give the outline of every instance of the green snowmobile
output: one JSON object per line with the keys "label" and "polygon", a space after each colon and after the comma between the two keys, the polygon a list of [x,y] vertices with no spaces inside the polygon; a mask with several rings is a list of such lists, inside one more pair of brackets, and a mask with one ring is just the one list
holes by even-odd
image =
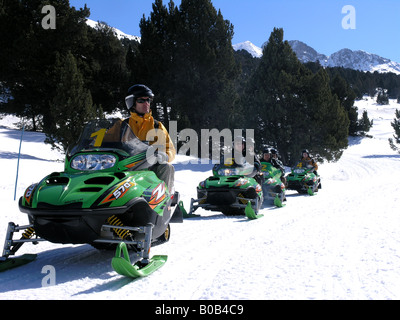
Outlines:
{"label": "green snowmobile", "polygon": [[[53,243],[72,244],[89,244],[99,249],[117,249],[116,256],[112,261],[112,267],[120,274],[135,277],[144,276],[156,270],[166,262],[167,256],[149,257],[150,246],[168,241],[170,236],[170,222],[182,222],[182,213],[178,205],[179,193],[172,194],[164,182],[158,179],[154,172],[147,169],[157,161],[157,149],[139,140],[126,122],[119,119],[92,120],[86,125],[77,144],[67,151],[64,171],[51,173],[39,182],[28,187],[19,201],[19,210],[28,215],[29,225],[20,227],[11,222],[9,225],[0,266],[0,271],[31,261],[36,255],[27,255],[17,258],[11,258],[24,242],[49,241]],[[135,252],[135,262],[131,264],[127,248]],[[23,232],[21,239],[14,239],[14,232]]]}
{"label": "green snowmobile", "polygon": [[301,194],[305,194],[314,195],[321,187],[321,180],[319,175],[315,173],[313,167],[304,167],[301,162],[295,166],[291,168],[291,173],[286,176],[287,184],[287,189],[294,190]]}
{"label": "green snowmobile", "polygon": [[190,211],[189,216],[200,207],[206,210],[222,212],[225,215],[245,215],[250,219],[255,219],[261,217],[258,212],[262,205],[263,201],[263,195],[261,186],[254,178],[257,172],[252,164],[246,163],[242,164],[238,164],[234,163],[214,165],[213,171],[213,175],[205,180],[200,182],[197,188],[197,199],[191,199]]}
{"label": "green snowmobile", "polygon": [[275,206],[280,207],[284,206],[283,202],[285,201],[286,185],[281,181],[282,171],[276,168],[269,162],[261,161],[262,170],[265,180],[262,186],[263,189],[264,201],[272,202]]}

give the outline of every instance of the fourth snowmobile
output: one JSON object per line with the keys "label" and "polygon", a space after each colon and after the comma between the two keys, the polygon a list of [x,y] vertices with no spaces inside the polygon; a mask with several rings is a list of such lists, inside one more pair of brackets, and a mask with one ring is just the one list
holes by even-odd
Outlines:
{"label": "fourth snowmobile", "polygon": [[308,193],[310,195],[314,195],[321,187],[321,180],[319,175],[315,173],[313,167],[304,167],[301,162],[293,167],[290,174],[286,175],[287,185],[287,189],[295,190],[299,193],[304,194]]}

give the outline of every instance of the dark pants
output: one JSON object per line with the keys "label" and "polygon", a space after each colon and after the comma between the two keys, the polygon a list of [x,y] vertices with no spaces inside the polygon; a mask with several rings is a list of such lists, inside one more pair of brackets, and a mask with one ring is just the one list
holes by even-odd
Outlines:
{"label": "dark pants", "polygon": [[158,163],[149,168],[151,169],[150,170],[154,172],[159,179],[164,181],[166,184],[170,193],[174,192],[173,191],[174,185],[174,179],[175,171],[174,166],[168,163],[162,164],[158,164]]}

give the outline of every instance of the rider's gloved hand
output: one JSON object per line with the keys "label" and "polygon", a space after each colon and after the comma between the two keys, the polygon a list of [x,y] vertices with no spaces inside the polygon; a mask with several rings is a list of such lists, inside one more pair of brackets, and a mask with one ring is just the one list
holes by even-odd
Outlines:
{"label": "rider's gloved hand", "polygon": [[157,163],[162,164],[164,164],[168,162],[168,155],[165,153],[161,151],[158,151],[157,154]]}

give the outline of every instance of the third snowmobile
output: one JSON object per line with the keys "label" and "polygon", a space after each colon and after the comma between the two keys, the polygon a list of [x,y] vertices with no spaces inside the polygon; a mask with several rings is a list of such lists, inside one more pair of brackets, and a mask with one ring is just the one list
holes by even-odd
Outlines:
{"label": "third snowmobile", "polygon": [[264,201],[266,200],[272,202],[275,206],[279,207],[283,207],[283,201],[285,201],[286,186],[281,180],[282,172],[280,169],[276,168],[269,162],[261,161],[262,170],[265,180],[262,186],[263,189]]}

